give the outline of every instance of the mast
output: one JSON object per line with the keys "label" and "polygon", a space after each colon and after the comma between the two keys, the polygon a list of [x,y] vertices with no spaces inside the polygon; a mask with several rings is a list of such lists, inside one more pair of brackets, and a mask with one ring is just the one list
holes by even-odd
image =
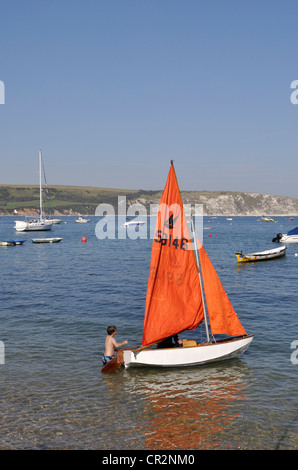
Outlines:
{"label": "mast", "polygon": [[46,177],[44,165],[43,161],[41,161],[42,167],[42,173],[44,181],[45,189],[44,187],[47,198],[49,207],[49,217],[52,217],[52,213],[50,201],[49,195],[47,182]]}
{"label": "mast", "polygon": [[207,318],[207,313],[205,303],[203,288],[203,284],[200,267],[197,244],[195,230],[194,232],[193,216],[191,213],[191,224],[194,241],[194,246],[195,254],[200,282],[200,284],[202,299],[204,315],[204,321],[206,330],[207,342],[209,343],[210,341],[208,325]]}
{"label": "mast", "polygon": [[39,168],[40,178],[39,184],[40,182],[40,222],[42,219],[42,181],[41,164],[41,150],[39,150]]}

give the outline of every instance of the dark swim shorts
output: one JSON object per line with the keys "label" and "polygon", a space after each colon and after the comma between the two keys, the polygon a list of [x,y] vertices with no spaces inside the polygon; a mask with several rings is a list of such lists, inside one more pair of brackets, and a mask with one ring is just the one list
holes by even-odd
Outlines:
{"label": "dark swim shorts", "polygon": [[108,363],[113,357],[114,356],[107,356],[103,355],[102,360],[104,365]]}

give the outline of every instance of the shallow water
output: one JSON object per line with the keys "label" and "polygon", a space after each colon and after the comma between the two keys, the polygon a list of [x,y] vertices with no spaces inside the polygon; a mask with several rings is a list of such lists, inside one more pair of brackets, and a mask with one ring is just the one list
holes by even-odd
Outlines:
{"label": "shallow water", "polygon": [[[131,346],[141,343],[145,299],[152,240],[98,240],[95,234],[96,218],[92,216],[89,224],[75,224],[72,217],[63,218],[64,223],[53,227],[51,236],[63,236],[63,241],[57,244],[32,245],[32,234],[15,234],[12,217],[0,217],[0,239],[23,238],[27,240],[23,246],[0,247],[1,274],[0,339],[5,344],[5,364],[0,364],[1,388],[1,420],[0,449],[152,449],[298,449],[297,388],[298,365],[293,362],[291,343],[298,339],[298,256],[298,245],[288,245],[287,255],[283,259],[253,264],[237,265],[235,251],[257,251],[276,246],[271,240],[276,233],[296,227],[295,222],[279,217],[277,223],[266,223],[255,217],[204,219],[204,245],[247,333],[256,334],[251,346],[241,358],[220,364],[182,369],[147,369],[129,370],[121,369],[114,373],[102,375],[100,371],[106,327],[110,324],[116,324],[118,341],[128,339]],[[87,236],[87,243],[82,243],[81,236]]]}

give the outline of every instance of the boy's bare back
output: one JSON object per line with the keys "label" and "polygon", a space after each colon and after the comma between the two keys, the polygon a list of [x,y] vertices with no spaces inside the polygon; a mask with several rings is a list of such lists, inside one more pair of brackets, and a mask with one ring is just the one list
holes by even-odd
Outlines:
{"label": "boy's bare back", "polygon": [[105,340],[105,355],[108,356],[113,356],[114,354],[114,347],[116,346],[116,342],[114,338],[112,336],[108,335]]}
{"label": "boy's bare back", "polygon": [[108,334],[105,340],[105,356],[113,356],[116,348],[120,347],[125,344],[128,344],[128,341],[126,340],[118,344],[114,337],[117,331],[116,327],[108,327]]}

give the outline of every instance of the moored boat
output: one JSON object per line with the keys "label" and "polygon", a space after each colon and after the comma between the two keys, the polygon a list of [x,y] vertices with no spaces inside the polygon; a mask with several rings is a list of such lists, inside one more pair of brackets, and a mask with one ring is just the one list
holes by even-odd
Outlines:
{"label": "moored boat", "polygon": [[287,250],[286,246],[282,246],[277,248],[276,248],[258,252],[251,253],[247,253],[237,252],[235,254],[239,263],[250,262],[262,261],[267,260],[279,258],[285,256]]}
{"label": "moored boat", "polygon": [[49,231],[52,227],[52,223],[50,222],[47,223],[43,216],[43,210],[42,187],[42,154],[40,149],[39,154],[39,186],[40,200],[39,217],[37,218],[27,220],[23,221],[18,221],[20,220],[15,221],[15,227],[14,227],[17,232],[38,231]]}
{"label": "moored boat", "polygon": [[59,224],[63,221],[61,219],[53,218],[46,218],[45,220],[46,224]]}
{"label": "moored boat", "polygon": [[5,241],[0,241],[0,246],[12,246],[21,245],[26,241],[24,240],[3,240]]}
{"label": "moored boat", "polygon": [[58,237],[57,237],[55,238],[38,238],[32,239],[32,242],[35,243],[57,243],[61,241],[63,239]]}
{"label": "moored boat", "polygon": [[139,220],[141,221],[135,220],[133,221],[129,221],[124,223],[125,228],[126,227],[135,226],[140,226],[145,224],[145,222],[141,220]]}
{"label": "moored boat", "polygon": [[272,242],[289,243],[298,243],[298,227],[296,227],[288,232],[287,234],[278,233],[272,240]]}
{"label": "moored boat", "polygon": [[15,227],[14,227],[17,232],[38,231],[47,231],[51,230],[53,224],[49,224],[44,221],[45,220],[37,219],[28,219],[30,220],[20,221],[15,221]]}

